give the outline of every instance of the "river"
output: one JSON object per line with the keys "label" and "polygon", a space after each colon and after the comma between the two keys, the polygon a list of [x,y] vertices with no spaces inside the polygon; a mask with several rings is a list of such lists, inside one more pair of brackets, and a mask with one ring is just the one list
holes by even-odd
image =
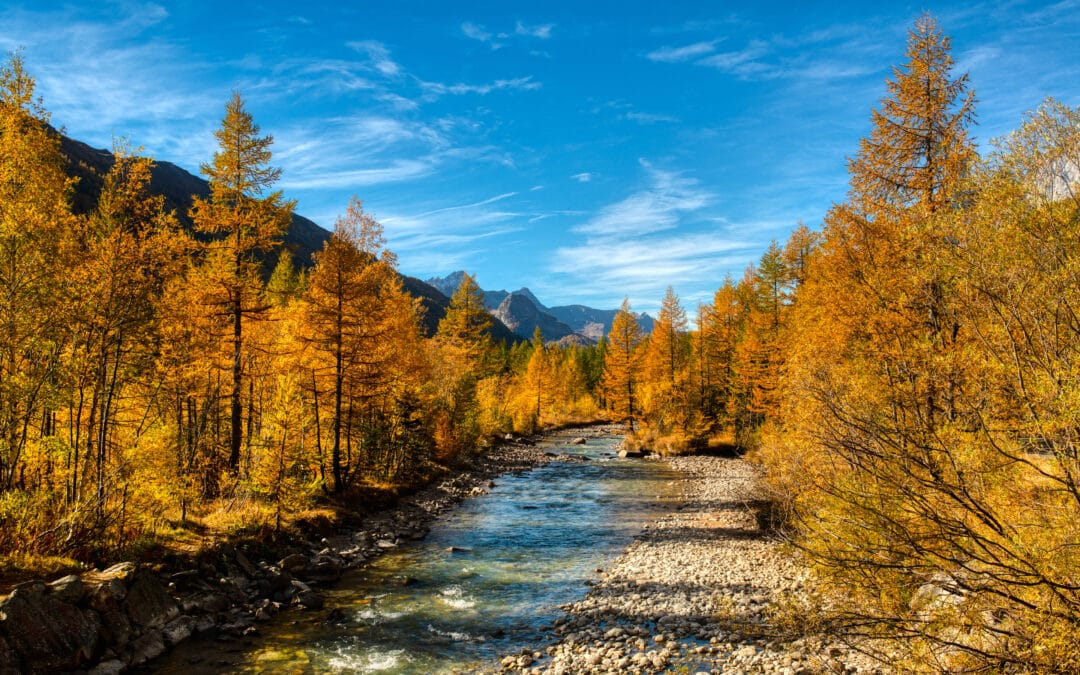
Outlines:
{"label": "river", "polygon": [[556,461],[517,475],[504,475],[488,493],[466,501],[433,524],[430,534],[422,541],[388,553],[348,575],[325,593],[326,609],[318,613],[286,612],[270,624],[261,625],[258,636],[245,643],[198,640],[189,642],[153,666],[156,672],[191,674],[217,672],[336,672],[431,673],[497,669],[497,657],[542,642],[545,628],[561,615],[559,605],[581,598],[588,590],[587,582],[614,559],[672,495],[675,475],[661,463],[616,458],[617,437],[589,437],[585,445],[570,445],[571,436],[562,433],[542,442],[550,452],[584,456],[585,462]]}

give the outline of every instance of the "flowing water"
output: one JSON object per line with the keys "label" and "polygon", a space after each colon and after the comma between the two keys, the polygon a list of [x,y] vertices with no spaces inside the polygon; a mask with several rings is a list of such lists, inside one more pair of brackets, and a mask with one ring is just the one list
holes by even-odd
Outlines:
{"label": "flowing water", "polygon": [[516,475],[503,475],[489,493],[467,501],[433,524],[430,534],[421,542],[390,552],[350,574],[325,594],[327,610],[337,608],[343,620],[331,622],[313,620],[316,614],[293,612],[260,629],[260,635],[248,646],[189,643],[160,664],[162,672],[347,672],[426,673],[495,669],[498,657],[538,643],[543,628],[560,616],[559,605],[577,600],[588,591],[586,581],[612,561],[672,493],[673,472],[658,463],[619,459],[614,455],[615,437],[590,437],[585,445],[569,445],[570,435],[546,440],[545,450],[589,457],[587,462],[556,462]]}

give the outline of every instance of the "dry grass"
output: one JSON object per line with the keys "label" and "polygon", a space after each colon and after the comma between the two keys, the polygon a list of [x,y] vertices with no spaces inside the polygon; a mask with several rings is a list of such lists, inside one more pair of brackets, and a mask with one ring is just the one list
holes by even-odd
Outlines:
{"label": "dry grass", "polygon": [[19,552],[0,555],[0,593],[8,593],[12,587],[24,581],[42,578],[50,579],[73,573],[84,571],[85,566],[73,559],[67,557],[38,555]]}

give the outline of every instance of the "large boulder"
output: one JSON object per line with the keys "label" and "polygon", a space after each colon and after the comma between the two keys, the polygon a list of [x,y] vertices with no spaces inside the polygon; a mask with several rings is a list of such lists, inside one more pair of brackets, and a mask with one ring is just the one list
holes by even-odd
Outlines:
{"label": "large boulder", "polygon": [[92,662],[98,652],[100,625],[98,617],[94,612],[80,609],[49,594],[43,582],[33,582],[16,589],[0,603],[0,637],[4,638],[11,651],[16,653],[27,672],[52,672],[72,670]]}
{"label": "large boulder", "polygon": [[101,622],[103,639],[115,649],[125,647],[133,635],[131,622],[122,604],[127,595],[127,589],[122,580],[114,577],[98,578],[95,573],[86,584],[86,595],[89,606],[98,613]]}
{"label": "large boulder", "polygon": [[179,616],[179,608],[162,583],[158,578],[149,573],[141,573],[136,575],[134,579],[129,585],[125,602],[128,615],[133,623],[141,628],[151,628],[158,629]]}

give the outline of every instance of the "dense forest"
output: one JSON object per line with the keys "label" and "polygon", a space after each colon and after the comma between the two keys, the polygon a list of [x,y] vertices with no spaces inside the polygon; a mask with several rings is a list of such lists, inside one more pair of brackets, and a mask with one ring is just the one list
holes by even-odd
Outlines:
{"label": "dense forest", "polygon": [[309,269],[298,267],[280,244],[294,205],[272,188],[281,174],[271,163],[271,136],[263,136],[237,93],[228,103],[217,137],[219,151],[201,169],[211,185],[209,197],[194,197],[186,230],[150,189],[152,161],[119,141],[95,206],[84,213],[73,209],[74,174],[19,54],[13,54],[0,71],[0,257],[0,331],[0,547],[10,568],[44,555],[98,562],[142,546],[181,537],[191,524],[222,533],[258,526],[278,528],[321,503],[362,505],[365,495],[420,485],[508,432],[530,433],[544,426],[601,419],[603,347],[547,347],[540,338],[516,344],[495,343],[490,336],[491,319],[474,278],[466,275],[432,339],[422,335],[422,304],[405,291],[380,226],[354,197]]}
{"label": "dense forest", "polygon": [[670,287],[651,333],[645,336],[625,301],[606,340],[589,348],[546,346],[541,337],[516,345],[494,343],[478,284],[466,274],[433,338],[419,331],[419,303],[404,291],[381,227],[353,198],[309,270],[295,266],[278,245],[293,206],[274,186],[270,136],[262,136],[238,94],[227,104],[214,156],[202,167],[212,193],[192,206],[193,231],[185,231],[148,188],[150,161],[120,142],[96,207],[83,215],[72,210],[73,179],[19,54],[8,57],[0,82],[0,550],[97,561],[137,542],[177,537],[188,524],[279,527],[320,502],[346,503],[373,488],[418,484],[507,433],[529,433],[548,425],[605,419],[627,424],[628,443],[669,455],[720,446],[745,450],[765,468],[776,520],[813,563],[830,601],[797,610],[801,619],[873,637],[906,637],[887,646],[888,660],[975,669],[1016,665],[1060,673],[1080,669],[1080,551],[1080,111],[1049,99],[982,156],[972,139],[976,99],[966,75],[954,73],[949,41],[926,15],[913,26],[904,57],[850,162],[847,199],[831,208],[818,232],[799,224],[784,244],[774,242],[738,281],[727,278],[693,321]]}

